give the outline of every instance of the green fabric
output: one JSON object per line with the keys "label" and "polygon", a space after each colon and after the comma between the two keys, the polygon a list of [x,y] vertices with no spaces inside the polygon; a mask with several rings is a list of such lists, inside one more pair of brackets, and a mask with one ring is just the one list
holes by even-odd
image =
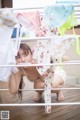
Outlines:
{"label": "green fabric", "polygon": [[74,13],[72,13],[68,18],[66,22],[58,29],[58,33],[59,31],[60,35],[64,35],[66,31],[67,30],[73,28],[73,33],[76,40],[76,52],[79,56],[80,54],[80,41],[79,37],[75,34],[74,26],[77,26],[78,25],[77,20]]}
{"label": "green fabric", "polygon": [[68,18],[66,22],[58,29],[58,33],[59,31],[60,35],[64,35],[66,31],[67,30],[73,28],[73,27],[78,25],[77,20],[73,12]]}
{"label": "green fabric", "polygon": [[76,52],[79,56],[80,54],[80,39],[75,33],[74,26],[73,28],[73,32],[74,36],[76,39]]}

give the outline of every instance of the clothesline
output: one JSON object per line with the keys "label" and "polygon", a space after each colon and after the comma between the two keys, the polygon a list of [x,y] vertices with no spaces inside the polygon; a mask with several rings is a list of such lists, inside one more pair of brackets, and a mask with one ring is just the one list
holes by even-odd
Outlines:
{"label": "clothesline", "polygon": [[[71,34],[72,35],[62,36],[55,36],[57,35],[46,37],[34,37],[24,38],[20,38],[22,42],[24,42],[28,40],[30,41],[31,40],[48,40],[52,39],[57,38],[70,39],[74,39],[75,37]],[[16,38],[11,38],[11,40],[16,40]],[[78,35],[76,36],[80,38],[80,35]]]}
{"label": "clothesline", "polygon": [[67,62],[63,63],[59,64],[61,63],[56,63],[44,64],[27,64],[23,63],[25,64],[13,65],[0,65],[0,67],[16,67],[14,66],[19,67],[26,67],[39,66],[62,66],[66,65],[64,66],[69,65],[80,65],[80,59],[79,62]]}
{"label": "clothesline", "polygon": [[65,105],[80,105],[80,102],[71,102],[67,103],[68,102],[64,103],[25,103],[19,104],[21,103],[17,104],[0,104],[0,106],[39,106],[52,105],[50,106],[55,105],[59,105],[57,106],[62,105],[60,106]]}
{"label": "clothesline", "polygon": [[[74,87],[70,88],[54,88],[50,90],[80,90],[80,87]],[[40,90],[38,91],[46,90],[44,89],[19,89],[19,91],[31,91]],[[0,91],[9,91],[9,89],[0,89]]]}

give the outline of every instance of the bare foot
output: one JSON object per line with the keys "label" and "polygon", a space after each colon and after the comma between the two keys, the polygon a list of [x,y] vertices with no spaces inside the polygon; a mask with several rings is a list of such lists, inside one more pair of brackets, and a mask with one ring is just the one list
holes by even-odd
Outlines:
{"label": "bare foot", "polygon": [[34,101],[38,102],[41,98],[42,93],[40,92],[36,92],[36,93],[33,98]]}
{"label": "bare foot", "polygon": [[63,101],[64,100],[64,96],[62,91],[60,90],[57,94],[57,100],[59,101]]}

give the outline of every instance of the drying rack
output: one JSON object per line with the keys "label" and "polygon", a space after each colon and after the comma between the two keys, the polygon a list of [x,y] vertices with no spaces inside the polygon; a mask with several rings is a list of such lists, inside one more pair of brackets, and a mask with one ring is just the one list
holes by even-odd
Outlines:
{"label": "drying rack", "polygon": [[[36,89],[37,90],[44,90],[46,96],[47,90],[48,92],[49,97],[50,96],[48,101],[48,97],[46,100],[44,96],[45,102],[46,103],[32,103],[18,104],[0,104],[0,106],[45,106],[45,109],[46,113],[51,113],[51,106],[54,105],[52,106],[57,105],[80,105],[80,102],[76,102],[62,103],[51,103],[51,89],[52,91],[51,86],[49,90],[46,86],[44,89]],[[21,38],[21,42],[26,42],[27,40],[31,41],[29,40],[40,40],[38,39],[43,40],[49,39],[50,41],[52,39],[52,35],[51,37],[41,37],[27,38]],[[42,65],[47,66],[58,66],[59,65],[60,67],[60,63],[52,63],[54,64],[50,63],[52,64],[38,64],[26,65],[29,66],[44,66]],[[78,62],[72,61],[74,62],[66,62],[61,64],[62,66],[71,65],[80,65],[80,61]],[[9,66],[14,67],[14,66],[18,67],[25,66],[23,65],[0,65],[0,67],[11,67]],[[80,10],[76,10],[76,15],[79,22],[80,20]],[[80,89],[79,87],[77,88],[59,88],[62,89],[67,89],[65,90],[69,89],[71,90],[76,89],[74,90]],[[15,9],[11,8],[9,9],[16,10],[26,10],[27,8],[21,9]],[[35,89],[24,89],[24,91],[30,91],[35,90]],[[0,89],[0,91],[8,91],[8,89]],[[69,36],[73,38],[75,36],[71,35],[67,35],[66,37],[70,37]],[[49,83],[51,82],[47,81],[47,85],[51,84]],[[77,8],[80,6],[78,5],[74,6]],[[37,9],[44,9],[42,8],[35,8]],[[28,8],[29,9],[35,9],[33,8]],[[54,37],[56,37],[55,35]],[[15,37],[14,39],[16,39]],[[56,87],[55,89],[57,89]]]}

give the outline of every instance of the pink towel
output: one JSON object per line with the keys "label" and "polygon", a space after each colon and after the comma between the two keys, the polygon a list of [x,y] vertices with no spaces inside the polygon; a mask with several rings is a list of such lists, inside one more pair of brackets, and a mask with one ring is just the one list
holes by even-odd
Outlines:
{"label": "pink towel", "polygon": [[33,12],[28,12],[18,13],[17,12],[16,17],[19,21],[19,23],[28,29],[33,29],[31,28],[35,29],[36,33],[38,29],[40,29],[41,24],[40,15],[39,11],[35,11]]}

